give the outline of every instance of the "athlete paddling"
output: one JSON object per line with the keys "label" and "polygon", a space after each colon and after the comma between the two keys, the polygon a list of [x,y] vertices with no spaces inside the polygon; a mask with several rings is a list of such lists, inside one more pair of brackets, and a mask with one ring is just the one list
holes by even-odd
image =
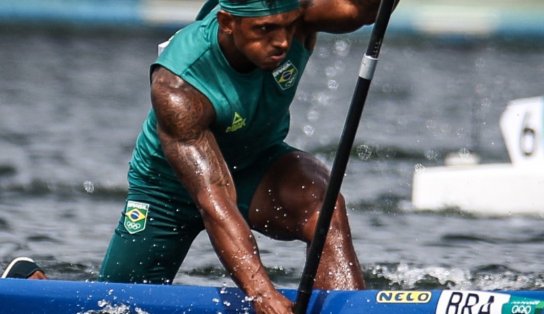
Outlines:
{"label": "athlete paddling", "polygon": [[[171,283],[195,238],[202,230],[206,230],[219,258],[235,282],[252,299],[256,313],[292,313],[292,303],[276,290],[261,261],[251,228],[275,239],[311,241],[328,178],[328,170],[316,158],[285,143],[289,125],[289,109],[302,74],[314,48],[318,32],[343,33],[353,31],[374,21],[379,0],[220,0],[219,5],[200,15],[201,19],[177,32],[151,68],[151,93],[152,107],[144,123],[133,153],[128,174],[129,188],[126,205],[101,267],[100,279],[104,281],[127,282]],[[352,243],[344,199],[339,196],[315,282],[316,289],[361,289],[365,287],[362,271]]]}

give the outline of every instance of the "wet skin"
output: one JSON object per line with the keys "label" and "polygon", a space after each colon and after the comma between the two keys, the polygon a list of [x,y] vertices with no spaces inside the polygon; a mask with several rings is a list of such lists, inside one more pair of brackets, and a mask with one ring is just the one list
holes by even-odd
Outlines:
{"label": "wet skin", "polygon": [[[292,313],[292,303],[275,289],[260,259],[257,245],[250,229],[255,229],[273,238],[284,240],[301,240],[309,244],[315,231],[318,214],[327,185],[328,171],[320,162],[308,153],[296,152],[285,155],[272,165],[259,185],[251,203],[248,223],[242,216],[237,207],[234,183],[210,127],[216,116],[213,107],[206,97],[181,79],[164,68],[157,67],[152,74],[152,101],[158,122],[157,129],[166,158],[192,197],[200,211],[206,230],[218,256],[238,286],[251,298],[257,313]],[[362,1],[338,0],[301,1],[301,8],[292,12],[257,18],[239,18],[222,11],[218,13],[220,47],[232,67],[239,72],[247,72],[257,68],[268,70],[275,68],[284,58],[293,40],[298,40],[311,50],[315,44],[317,32],[322,31],[337,33],[348,32],[373,22],[379,2],[374,0]],[[350,231],[343,197],[339,195],[314,287],[324,289],[361,289],[365,287],[361,268],[352,244]]]}

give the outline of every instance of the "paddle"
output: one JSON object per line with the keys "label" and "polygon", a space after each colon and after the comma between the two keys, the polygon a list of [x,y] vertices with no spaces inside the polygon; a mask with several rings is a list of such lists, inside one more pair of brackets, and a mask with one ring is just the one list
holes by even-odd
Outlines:
{"label": "paddle", "polygon": [[378,11],[378,15],[372,31],[370,41],[366,52],[362,60],[359,75],[352,100],[331,172],[331,176],[319,216],[314,237],[311,243],[298,291],[295,307],[295,313],[302,314],[306,312],[322,252],[336,202],[344,176],[347,164],[368,92],[378,59],[383,38],[396,0],[382,0]]}

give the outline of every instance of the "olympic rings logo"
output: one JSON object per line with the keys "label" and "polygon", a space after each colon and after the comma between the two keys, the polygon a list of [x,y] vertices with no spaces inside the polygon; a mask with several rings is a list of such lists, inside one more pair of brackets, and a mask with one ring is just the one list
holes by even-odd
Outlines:
{"label": "olympic rings logo", "polygon": [[142,225],[139,223],[129,222],[125,222],[125,226],[130,229],[136,229],[141,228]]}
{"label": "olympic rings logo", "polygon": [[532,306],[530,305],[513,305],[511,311],[512,314],[528,314],[532,313]]}

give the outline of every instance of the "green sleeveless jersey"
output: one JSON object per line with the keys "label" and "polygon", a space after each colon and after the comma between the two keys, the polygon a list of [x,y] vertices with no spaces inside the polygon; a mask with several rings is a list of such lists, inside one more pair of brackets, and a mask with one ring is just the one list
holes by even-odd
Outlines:
{"label": "green sleeveless jersey", "polygon": [[[286,58],[277,69],[269,71],[256,69],[249,73],[239,73],[232,68],[220,49],[218,41],[218,24],[215,9],[203,19],[183,28],[174,35],[158,58],[155,64],[166,68],[200,91],[212,104],[216,114],[216,119],[211,128],[229,168],[234,172],[246,168],[258,159],[260,154],[271,146],[283,141],[287,135],[289,127],[289,107],[295,95],[295,91],[311,53],[299,41],[294,40]],[[143,128],[138,137],[131,161],[131,169],[143,177],[160,177],[161,186],[170,190],[179,192],[179,183],[163,154],[156,130],[156,117],[152,109],[143,124]]]}

